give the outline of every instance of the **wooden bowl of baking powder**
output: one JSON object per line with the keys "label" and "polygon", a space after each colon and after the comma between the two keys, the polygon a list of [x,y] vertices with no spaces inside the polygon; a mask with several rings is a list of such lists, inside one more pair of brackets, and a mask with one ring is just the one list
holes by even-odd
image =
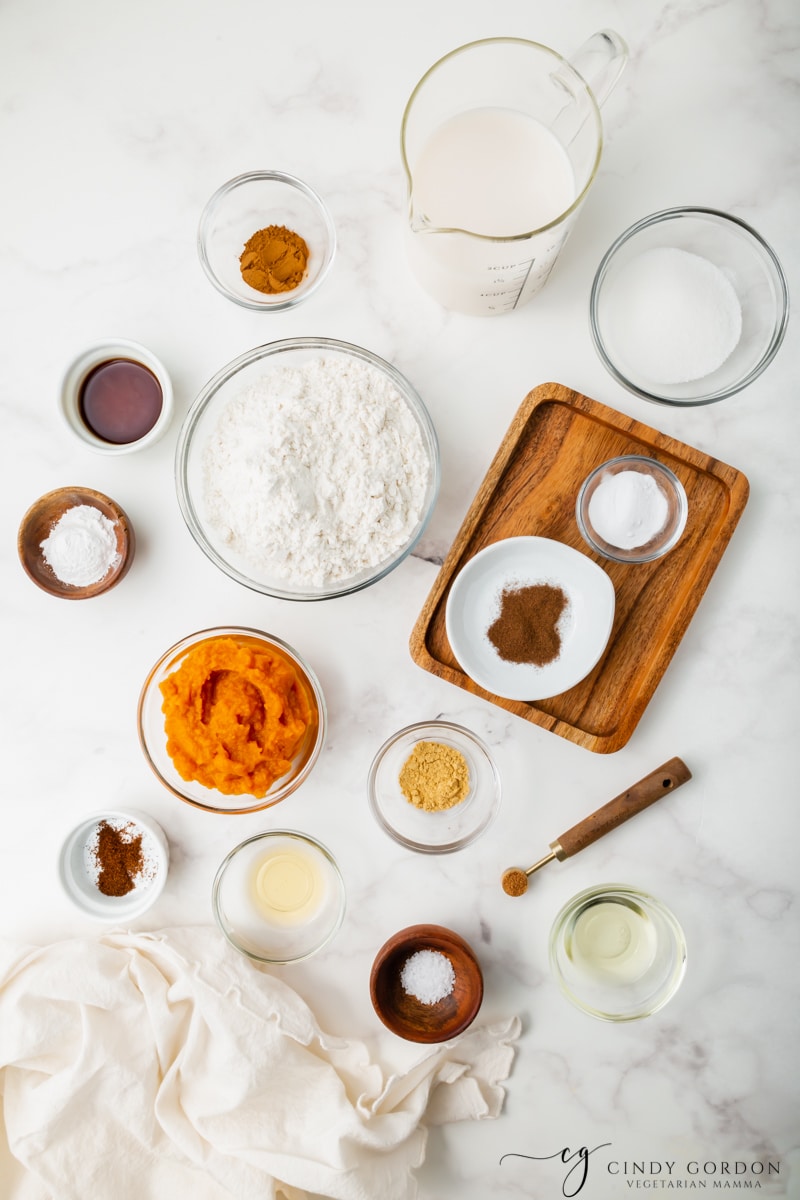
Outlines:
{"label": "wooden bowl of baking powder", "polygon": [[115,501],[93,489],[73,486],[59,488],[43,495],[29,508],[22,520],[18,534],[18,554],[25,573],[39,588],[53,596],[73,600],[90,598],[108,592],[126,575],[133,561],[135,546],[134,530],[127,515]]}

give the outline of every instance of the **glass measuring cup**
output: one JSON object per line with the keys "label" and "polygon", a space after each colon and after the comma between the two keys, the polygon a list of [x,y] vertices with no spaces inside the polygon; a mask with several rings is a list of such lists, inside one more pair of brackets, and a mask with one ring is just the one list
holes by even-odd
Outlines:
{"label": "glass measuring cup", "polygon": [[603,143],[599,108],[614,87],[627,59],[627,46],[618,34],[606,29],[593,35],[569,61],[543,45],[519,38],[493,38],[470,43],[445,55],[428,70],[411,94],[402,121],[401,146],[408,187],[407,246],[410,264],[421,285],[444,307],[473,315],[496,315],[522,306],[545,284],[597,171]]}

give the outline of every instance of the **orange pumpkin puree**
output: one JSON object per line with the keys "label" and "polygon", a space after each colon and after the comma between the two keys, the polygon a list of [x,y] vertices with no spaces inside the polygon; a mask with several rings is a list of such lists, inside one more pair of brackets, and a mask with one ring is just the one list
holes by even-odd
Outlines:
{"label": "orange pumpkin puree", "polygon": [[227,795],[247,794],[262,799],[275,781],[288,772],[313,716],[307,691],[294,668],[274,650],[254,641],[221,636],[201,643],[188,652],[178,668],[161,683],[168,753],[182,779],[194,781]]}

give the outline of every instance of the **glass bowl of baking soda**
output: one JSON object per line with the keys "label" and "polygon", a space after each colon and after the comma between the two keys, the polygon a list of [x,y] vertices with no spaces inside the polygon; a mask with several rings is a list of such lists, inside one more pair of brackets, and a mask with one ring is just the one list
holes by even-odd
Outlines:
{"label": "glass bowl of baking soda", "polygon": [[625,455],[604,462],[592,471],[581,486],[576,503],[576,519],[581,535],[592,550],[610,560],[623,563],[646,563],[662,557],[678,543],[685,529],[688,513],[688,503],[685,489],[676,474],[660,461],[643,455]]}
{"label": "glass bowl of baking soda", "polygon": [[287,600],[312,601],[347,595],[374,584],[396,568],[418,543],[433,511],[439,489],[440,471],[438,443],[430,416],[413,386],[394,366],[365,349],[335,339],[302,337],[272,342],[250,350],[221,369],[200,393],[183,422],[176,449],[176,480],[179,504],[190,533],[208,558],[232,579],[258,592]]}
{"label": "glass bowl of baking soda", "polygon": [[612,376],[633,394],[658,403],[679,406],[704,405],[727,398],[752,383],[769,365],[783,341],[788,321],[789,305],[786,278],[776,254],[759,233],[737,217],[709,208],[683,206],[657,212],[637,222],[619,236],[600,261],[590,294],[590,327],[599,357]]}

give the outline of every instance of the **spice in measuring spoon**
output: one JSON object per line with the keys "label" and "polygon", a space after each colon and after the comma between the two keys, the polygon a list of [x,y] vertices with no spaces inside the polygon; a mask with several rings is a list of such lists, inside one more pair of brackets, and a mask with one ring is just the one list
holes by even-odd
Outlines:
{"label": "spice in measuring spoon", "polygon": [[290,291],[297,287],[305,276],[309,254],[307,243],[299,234],[282,225],[270,225],[255,232],[246,242],[239,261],[242,277],[245,283],[264,294],[277,294]]}

